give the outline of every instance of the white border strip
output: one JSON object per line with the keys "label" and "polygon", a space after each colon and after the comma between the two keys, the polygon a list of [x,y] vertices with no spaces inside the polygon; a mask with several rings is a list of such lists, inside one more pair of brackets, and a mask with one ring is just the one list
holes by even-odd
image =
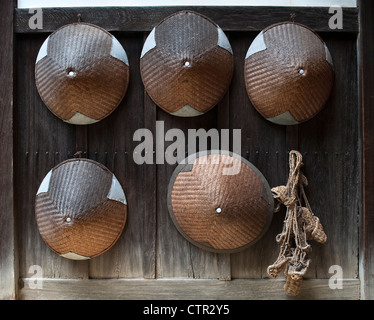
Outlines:
{"label": "white border strip", "polygon": [[31,8],[54,7],[86,7],[119,6],[135,7],[150,6],[219,6],[290,6],[311,7],[315,6],[320,7],[328,7],[336,5],[343,7],[357,7],[357,0],[233,0],[229,2],[226,0],[158,0],[140,0],[136,1],[124,0],[110,0],[106,1],[102,0],[18,0],[18,8]]}

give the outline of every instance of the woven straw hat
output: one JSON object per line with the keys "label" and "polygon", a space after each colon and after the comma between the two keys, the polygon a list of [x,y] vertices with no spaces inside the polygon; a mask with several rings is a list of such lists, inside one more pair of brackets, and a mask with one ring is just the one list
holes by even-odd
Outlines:
{"label": "woven straw hat", "polygon": [[272,219],[273,207],[273,200],[270,188],[262,173],[245,159],[238,155],[223,151],[209,151],[192,155],[183,161],[175,170],[169,183],[168,194],[168,206],[170,215],[177,229],[189,241],[200,248],[214,252],[235,252],[240,251],[255,243],[266,231]]}
{"label": "woven straw hat", "polygon": [[82,260],[96,257],[112,247],[121,234],[126,222],[127,212],[127,206],[125,194],[120,184],[114,175],[104,166],[94,161],[86,159],[72,159],[63,162],[56,166],[48,173],[42,182],[37,193],[35,207],[37,225],[41,236],[48,246],[58,254],[66,258],[77,260]]}
{"label": "woven straw hat", "polygon": [[233,69],[233,56],[230,44],[222,29],[206,17],[190,11],[182,11],[169,16],[153,29],[145,41],[141,55],[140,66],[142,79],[147,93],[157,105],[170,114],[183,117],[191,117],[200,115],[210,110],[222,99],[228,88],[232,77]]}
{"label": "woven straw hat", "polygon": [[94,123],[106,117],[119,105],[127,90],[129,79],[129,62],[125,51],[117,39],[100,27],[85,23],[75,23],[64,26],[53,33],[47,38],[41,47],[36,60],[35,73],[36,84],[39,94],[46,105],[56,116],[69,123],[79,125],[84,125]]}
{"label": "woven straw hat", "polygon": [[252,104],[263,117],[272,122],[283,125],[294,125],[309,120],[323,108],[329,97],[333,84],[334,75],[332,58],[326,45],[316,33],[307,27],[296,23],[286,22],[273,25],[262,31],[251,44],[245,57],[245,82],[247,91]]}

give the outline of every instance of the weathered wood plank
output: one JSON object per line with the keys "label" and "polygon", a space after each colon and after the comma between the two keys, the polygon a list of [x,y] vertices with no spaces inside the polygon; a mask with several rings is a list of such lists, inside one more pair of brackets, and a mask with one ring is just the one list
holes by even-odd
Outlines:
{"label": "weathered wood plank", "polygon": [[[144,95],[139,71],[139,60],[144,38],[132,35],[116,34],[117,38],[123,46],[127,53],[130,66],[130,81],[125,97],[115,111],[106,118],[88,128],[88,157],[105,165],[113,172],[121,184],[125,192],[128,206],[128,213],[126,225],[121,236],[113,247],[102,255],[90,261],[90,278],[117,278],[126,277],[131,278],[152,277],[151,266],[147,266],[148,263],[152,264],[145,255],[145,251],[149,251],[148,236],[147,220],[150,203],[153,199],[147,199],[150,188],[155,188],[155,172],[148,170],[146,177],[146,165],[137,165],[133,159],[133,152],[138,142],[133,142],[133,135],[136,130],[145,126],[145,120]],[[144,275],[143,265],[148,269]]]}
{"label": "weathered wood plank", "polygon": [[[249,46],[255,35],[254,33],[234,33],[229,37],[233,48],[235,60],[235,69],[230,91],[230,128],[241,130],[241,155],[248,160],[259,169],[267,180],[270,187],[283,184],[286,178],[286,172],[287,160],[285,140],[286,136],[286,127],[273,124],[262,117],[252,105],[245,89],[244,76],[244,58]],[[277,250],[273,240],[275,236],[281,229],[279,216],[275,216],[269,229],[259,241],[249,248],[242,252],[231,255],[232,278],[257,278],[266,277],[266,270],[267,264],[271,264],[273,259],[275,259]]]}
{"label": "weathered wood plank", "polygon": [[329,27],[329,20],[332,15],[328,13],[328,7],[313,7],[309,8],[301,7],[246,7],[204,6],[184,7],[176,6],[174,7],[111,7],[81,8],[47,8],[43,9],[43,29],[29,29],[29,20],[32,15],[27,9],[16,9],[15,22],[15,32],[20,33],[30,33],[51,32],[66,24],[76,22],[78,13],[81,13],[82,21],[96,24],[110,31],[115,31],[138,32],[149,31],[162,20],[169,15],[180,10],[190,9],[203,14],[209,17],[217,23],[224,31],[259,31],[273,23],[290,20],[290,14],[295,12],[296,16],[295,21],[306,25],[317,31],[351,32],[358,33],[358,13],[356,8],[343,8],[343,24],[344,28],[341,30],[331,30]]}
{"label": "weathered wood plank", "polygon": [[36,56],[45,37],[18,36],[17,41],[17,90],[18,94],[15,113],[15,126],[16,130],[15,143],[16,147],[15,152],[15,202],[17,206],[18,217],[19,249],[19,258],[20,276],[29,276],[30,266],[37,265],[42,268],[44,277],[77,278],[88,278],[88,264],[70,260],[60,257],[50,250],[41,238],[36,224],[34,208],[35,196],[40,184],[47,173],[57,164],[73,156],[76,146],[75,126],[65,123],[52,114],[42,101],[36,89],[34,72]]}
{"label": "weathered wood plank", "polygon": [[[143,272],[143,277],[149,279],[156,278],[156,259],[157,253],[156,254],[157,229],[157,166],[154,162],[151,164],[143,163],[144,171],[144,195],[146,195],[143,201],[145,206],[144,208],[145,212],[144,225],[144,249]],[[157,110],[152,100],[144,90],[144,106],[143,110],[144,114],[144,128],[151,131],[154,136],[156,132],[156,120]],[[144,34],[143,40],[145,41],[147,34]],[[151,158],[155,159],[155,155],[153,153]]]}
{"label": "weathered wood plank", "polygon": [[15,225],[14,206],[13,143],[13,109],[14,97],[13,82],[14,70],[13,66],[14,60],[13,10],[17,1],[8,1],[2,4],[2,8],[0,12],[0,40],[1,44],[0,53],[0,108],[1,112],[0,123],[0,191],[0,271],[0,299],[14,299],[16,296],[16,289],[18,273],[17,264],[16,229]]}
{"label": "weathered wood plank", "polygon": [[308,275],[312,277],[329,277],[329,266],[338,265],[342,267],[345,277],[354,278],[358,276],[358,235],[359,229],[358,220],[360,213],[361,192],[360,188],[361,170],[360,122],[360,110],[358,104],[357,67],[357,57],[356,36],[352,35],[353,37],[322,34],[333,57],[335,69],[335,83],[329,100],[323,110],[311,120],[299,125],[299,150],[303,155],[304,166],[303,171],[310,182],[306,190],[307,196],[314,212],[320,219],[326,231],[328,239],[325,245],[319,245],[311,242],[313,250],[310,255],[312,262]]}
{"label": "weathered wood plank", "polygon": [[374,299],[374,279],[373,275],[374,271],[374,197],[374,187],[373,183],[374,179],[374,165],[373,161],[374,155],[374,127],[371,120],[374,119],[374,97],[373,93],[374,83],[374,63],[373,59],[374,53],[374,46],[373,42],[374,34],[373,20],[374,12],[374,3],[371,1],[364,1],[360,0],[358,5],[360,9],[360,25],[359,48],[359,63],[361,108],[362,116],[362,133],[363,139],[362,143],[363,153],[362,163],[363,167],[362,188],[363,196],[361,224],[360,259],[360,274],[362,282],[362,295],[364,299]]}
{"label": "weathered wood plank", "polygon": [[[112,31],[124,46],[129,56],[131,73],[129,90],[118,109],[106,119],[92,126],[78,128],[62,122],[50,113],[39,98],[34,81],[34,63],[39,48],[47,34],[31,34],[26,21],[16,27],[17,34],[17,100],[15,116],[15,202],[19,218],[18,223],[20,262],[20,277],[30,278],[29,267],[36,264],[43,268],[43,277],[52,279],[45,280],[43,290],[33,290],[26,285],[20,290],[21,298],[66,298],[73,299],[108,298],[142,299],[197,298],[226,298],[226,292],[234,299],[283,299],[283,281],[253,280],[238,280],[238,278],[267,278],[266,267],[274,261],[280,249],[274,238],[281,231],[284,212],[275,214],[269,230],[257,244],[241,253],[222,255],[205,252],[192,245],[179,234],[170,218],[166,203],[168,182],[176,165],[138,165],[133,162],[133,150],[139,142],[132,141],[135,129],[148,128],[153,134],[155,144],[162,142],[165,136],[156,137],[156,120],[163,121],[166,130],[173,128],[182,130],[187,138],[188,129],[241,129],[242,142],[241,154],[261,170],[271,187],[286,183],[288,171],[288,152],[290,148],[299,148],[305,157],[305,172],[310,181],[310,187],[306,189],[313,208],[324,224],[329,239],[327,245],[313,245],[311,268],[307,278],[329,278],[328,268],[333,264],[342,265],[344,278],[355,278],[344,282],[344,290],[332,290],[328,288],[327,279],[309,280],[303,283],[309,292],[297,297],[304,299],[359,299],[358,262],[358,216],[360,212],[360,142],[356,66],[356,27],[349,27],[358,11],[351,9],[352,17],[344,12],[344,33],[328,32],[320,34],[326,40],[336,64],[336,82],[333,94],[324,111],[309,122],[296,127],[285,127],[272,124],[261,117],[251,104],[245,90],[243,75],[244,56],[257,31],[275,22],[288,19],[290,8],[257,8],[245,9],[241,15],[231,7],[224,12],[219,8],[197,7],[227,31],[234,51],[235,71],[229,92],[219,104],[205,115],[188,119],[171,116],[158,108],[144,92],[139,71],[139,58],[144,40],[143,30],[148,31],[165,16],[178,10],[178,6],[166,8],[115,8],[83,9],[83,21],[99,24]],[[122,236],[111,250],[89,262],[83,261],[74,262],[57,256],[41,240],[35,223],[33,206],[35,193],[42,179],[51,167],[70,157],[79,149],[88,153],[81,155],[101,162],[114,172],[124,188],[128,198],[129,220]],[[75,9],[45,9],[46,28],[36,32],[51,32],[59,25],[76,21]],[[302,8],[295,20],[318,28],[325,24],[323,31],[328,31],[328,9]],[[365,254],[370,258],[371,220],[366,211],[363,245],[369,246]],[[27,19],[28,13],[16,9],[16,19]],[[372,273],[371,260],[363,260],[362,267]],[[233,279],[226,287],[218,281],[197,279],[229,279]],[[108,282],[101,280],[60,280],[87,278],[114,278]],[[120,278],[156,278],[160,280],[124,280]],[[367,151],[370,156],[370,133],[367,137]],[[370,188],[365,198],[370,208]],[[189,280],[166,280],[164,278],[185,278]],[[371,174],[366,177],[368,187],[372,178]],[[373,108],[366,107],[369,118]],[[172,142],[165,142],[164,150]],[[6,126],[6,113],[2,123]],[[373,99],[368,92],[367,99]]]}
{"label": "weathered wood plank", "polygon": [[86,299],[109,300],[119,299],[124,300],[247,300],[309,300],[316,299],[321,300],[325,299],[332,300],[356,300],[360,298],[360,281],[356,279],[344,279],[342,283],[342,289],[330,289],[328,283],[329,279],[312,279],[303,281],[300,294],[294,297],[285,293],[283,289],[285,279],[279,280],[239,280],[225,281],[196,279],[192,280],[172,280],[168,279],[158,280],[126,280],[122,279],[110,280],[73,280],[51,279],[38,279],[43,289],[30,289],[30,283],[36,278],[22,278],[19,298],[27,300],[43,299],[54,300],[82,300]]}
{"label": "weathered wood plank", "polygon": [[[229,151],[233,151],[233,137],[232,130],[230,130],[230,87],[220,102],[216,105],[217,111],[217,129],[220,134],[220,138],[221,150],[225,149]],[[231,254],[219,254],[217,264],[218,262],[218,272],[220,280],[231,280]],[[222,129],[229,129],[229,142],[227,146],[222,146],[225,144],[223,140],[222,133]],[[230,34],[226,32],[226,36],[230,39]]]}
{"label": "weathered wood plank", "polygon": [[[161,164],[157,166],[157,227],[157,276],[161,278],[168,278],[172,277],[181,278],[219,278],[218,254],[213,253],[202,250],[191,244],[180,234],[174,225],[170,217],[167,204],[167,192],[170,178],[177,164],[168,164],[165,160],[165,164]],[[182,130],[186,141],[178,141],[182,144],[185,144],[185,151],[192,153],[205,150],[200,148],[198,141],[196,143],[196,150],[192,151],[188,151],[188,145],[193,142],[188,140],[188,130],[203,128],[207,131],[212,128],[216,128],[217,122],[217,107],[215,107],[203,115],[197,117],[187,118],[174,116],[167,113],[158,107],[154,106],[157,110],[157,119],[164,127],[163,132],[156,139],[155,143],[165,146],[160,148],[161,153],[156,154],[160,157],[161,162],[164,155],[160,154],[173,142],[165,142],[164,134],[170,129],[175,129]]]}

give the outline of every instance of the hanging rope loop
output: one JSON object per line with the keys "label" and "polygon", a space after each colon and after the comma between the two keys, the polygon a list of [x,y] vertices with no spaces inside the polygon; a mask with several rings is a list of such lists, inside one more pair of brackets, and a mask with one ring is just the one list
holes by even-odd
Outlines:
{"label": "hanging rope loop", "polygon": [[283,226],[282,232],[276,236],[276,242],[281,244],[279,254],[277,259],[273,264],[268,267],[267,271],[270,277],[275,278],[285,267],[286,283],[283,290],[293,295],[298,295],[302,280],[310,264],[311,260],[306,257],[311,248],[306,240],[314,240],[320,243],[326,243],[327,237],[319,220],[313,213],[310,205],[305,193],[304,187],[308,185],[308,180],[300,170],[303,165],[301,153],[292,149],[289,154],[289,176],[286,186],[279,186],[272,189],[273,197],[279,202],[274,211],[278,212],[283,204],[286,208],[286,214]]}

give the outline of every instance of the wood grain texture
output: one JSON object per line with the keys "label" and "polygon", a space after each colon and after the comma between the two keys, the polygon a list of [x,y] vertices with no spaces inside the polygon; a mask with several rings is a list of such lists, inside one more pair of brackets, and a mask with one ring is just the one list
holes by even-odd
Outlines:
{"label": "wood grain texture", "polygon": [[2,113],[0,120],[0,145],[1,149],[0,158],[0,240],[0,299],[14,299],[16,296],[16,286],[18,274],[17,261],[15,215],[14,202],[13,147],[13,112],[14,92],[13,87],[14,65],[14,59],[13,54],[14,50],[13,19],[13,11],[16,1],[7,1],[2,7],[0,14],[0,40],[2,44],[0,51],[0,109]]}
{"label": "wood grain texture", "polygon": [[[179,234],[172,221],[169,214],[167,204],[167,193],[169,181],[176,165],[166,164],[157,166],[157,253],[157,277],[162,278],[168,278],[172,277],[181,278],[219,278],[218,256],[214,253],[204,251],[191,244]],[[157,110],[157,120],[163,122],[165,134],[170,129],[176,129],[181,130],[186,138],[184,141],[179,141],[180,145],[184,144],[185,150],[188,153],[188,146],[192,144],[192,141],[188,141],[188,129],[192,130],[203,129],[207,131],[211,128],[215,128],[216,124],[217,110],[218,109],[214,108],[205,114],[198,117],[190,118],[184,118],[173,116],[154,105]],[[162,154],[170,146],[171,142],[162,141],[165,137],[162,135],[156,138],[156,142],[159,146],[159,150]],[[204,147],[200,147],[197,140],[197,147],[193,153],[201,150],[205,150]]]}
{"label": "wood grain texture", "polygon": [[[315,245],[310,256],[313,262],[309,274],[313,276],[311,272],[315,272],[316,276],[329,277],[327,265],[340,265],[344,272],[344,277],[354,278],[358,276],[358,265],[346,261],[358,256],[358,238],[360,207],[361,200],[360,195],[361,167],[360,156],[361,152],[360,137],[360,112],[358,102],[357,67],[357,54],[356,37],[352,36],[347,44],[348,37],[331,36],[326,34],[324,37],[333,57],[335,66],[335,81],[332,93],[328,102],[322,111],[310,121],[299,126],[299,148],[303,155],[304,165],[303,171],[309,180],[309,185],[306,189],[307,195],[314,212],[320,219],[322,224],[327,232],[327,243],[323,245]],[[346,240],[349,233],[350,241]]]}
{"label": "wood grain texture", "polygon": [[107,253],[90,262],[90,278],[147,277],[154,278],[154,258],[152,254],[154,247],[152,236],[152,228],[156,228],[151,219],[155,213],[152,192],[155,188],[155,170],[145,164],[141,165],[136,164],[133,159],[134,148],[139,142],[133,142],[133,134],[137,129],[153,125],[152,113],[148,114],[144,104],[144,96],[139,71],[139,60],[143,38],[137,36],[116,35],[128,54],[130,66],[130,81],[127,93],[124,99],[111,116],[88,128],[88,142],[89,148],[88,157],[95,159],[104,164],[115,174],[125,191],[128,204],[128,219],[124,231],[117,244]]}
{"label": "wood grain texture", "polygon": [[[70,23],[77,21],[77,14],[80,13],[82,22],[87,22],[98,25],[109,31],[121,31],[130,32],[149,31],[162,20],[168,16],[178,11],[190,9],[207,16],[220,26],[225,31],[259,31],[273,23],[290,20],[290,14],[295,12],[296,16],[295,21],[304,24],[317,31],[330,31],[328,22],[332,15],[328,13],[328,7],[317,7],[313,8],[297,7],[254,7],[196,6],[190,7],[186,6],[182,7],[175,6],[173,7],[120,7],[74,8],[43,8],[43,29],[30,29],[28,23],[32,14],[29,14],[28,9],[16,9],[15,32],[20,33],[36,33],[51,32],[64,25]],[[343,8],[344,24],[344,30],[334,30],[334,32],[358,32],[358,17],[356,8]]]}
{"label": "wood grain texture", "polygon": [[[133,133],[140,128],[148,128],[153,135],[153,160],[159,159],[174,141],[165,141],[164,133],[171,129],[179,129],[187,137],[188,129],[230,129],[230,149],[232,149],[233,129],[241,129],[241,154],[261,171],[272,187],[285,184],[288,176],[288,151],[294,148],[302,152],[305,163],[304,171],[311,185],[305,190],[316,215],[320,218],[328,237],[328,242],[323,245],[312,244],[312,263],[299,299],[341,299],[359,298],[358,255],[359,218],[361,213],[361,141],[357,75],[357,25],[350,28],[350,23],[357,20],[357,9],[344,10],[344,30],[339,32],[328,30],[328,9],[299,9],[296,21],[326,31],[318,33],[326,42],[334,59],[336,76],[332,95],[324,109],[313,119],[302,125],[287,127],[273,124],[263,118],[252,106],[245,89],[243,71],[245,55],[251,42],[261,28],[289,18],[289,8],[252,8],[239,13],[239,8],[229,8],[223,15],[220,8],[197,8],[227,31],[234,53],[234,75],[228,92],[218,105],[204,115],[193,118],[181,118],[170,115],[155,105],[145,92],[139,73],[139,57],[148,31],[164,17],[179,8],[164,8],[117,8],[100,10],[85,8],[82,12],[83,21],[95,23],[110,29],[126,50],[130,64],[130,79],[128,92],[119,106],[110,116],[96,124],[85,127],[75,126],[62,122],[49,111],[42,102],[35,87],[34,66],[38,50],[49,32],[59,25],[76,21],[76,9],[49,9],[45,11],[45,29],[35,32],[27,29],[28,13],[17,9],[16,82],[17,93],[14,114],[14,201],[18,219],[16,223],[18,234],[19,274],[26,285],[20,290],[20,298],[30,299],[61,298],[156,298],[169,299],[173,294],[177,298],[226,298],[225,293],[234,299],[253,299],[284,298],[282,278],[273,282],[261,279],[267,277],[266,268],[276,259],[279,249],[274,237],[282,230],[284,211],[274,214],[270,228],[259,242],[242,252],[234,254],[219,254],[207,252],[192,245],[178,233],[169,216],[166,199],[168,183],[176,165],[166,164],[135,164],[133,157],[134,148],[141,142],[133,141]],[[34,202],[37,188],[47,172],[58,163],[72,157],[77,150],[83,151],[82,155],[105,165],[114,173],[125,191],[128,202],[128,222],[120,239],[108,252],[90,261],[73,261],[56,256],[44,243],[37,230],[34,214]],[[333,263],[343,267],[344,290],[329,290],[326,279],[332,275],[327,271]],[[44,286],[42,290],[31,290],[25,283],[33,275],[28,271],[31,265],[39,265],[43,268]],[[369,246],[366,255],[370,254],[370,216],[367,214],[365,245]],[[163,122],[164,132],[156,137],[156,120]],[[1,124],[8,129],[10,114],[4,113]],[[370,156],[370,131],[367,131],[367,151]],[[369,260],[363,260],[369,273],[373,267]],[[367,204],[370,209],[370,187],[366,193]],[[186,154],[192,141],[183,142]],[[370,118],[372,108],[368,107],[365,111]],[[1,140],[10,139],[8,130]],[[370,186],[371,174],[365,180]],[[234,280],[230,281],[216,281],[211,279]],[[5,164],[10,159],[4,156]]]}
{"label": "wood grain texture", "polygon": [[374,64],[373,60],[374,52],[374,46],[373,42],[374,32],[373,22],[374,10],[374,3],[371,1],[365,1],[359,1],[360,17],[359,56],[360,94],[361,101],[362,129],[363,142],[362,140],[363,156],[362,163],[363,167],[362,188],[363,195],[361,224],[360,255],[360,272],[362,284],[362,297],[366,299],[374,299],[374,280],[373,275],[374,271],[374,249],[373,245],[374,241],[374,196],[373,198],[374,188],[373,184],[374,176],[374,165],[373,161],[374,153],[374,142],[373,137],[374,133],[374,129],[371,121],[374,117],[374,98],[373,94],[374,80]]}
{"label": "wood grain texture", "polygon": [[[245,89],[244,78],[244,59],[250,43],[254,38],[254,34],[236,33],[230,33],[230,41],[234,52],[235,64],[235,69],[230,91],[230,127],[233,129],[241,129],[241,155],[248,160],[261,171],[271,187],[284,183],[286,178],[286,168],[288,161],[285,141],[286,137],[286,127],[273,124],[263,118],[253,107],[249,99]],[[242,252],[231,255],[231,269],[233,278],[259,278],[267,276],[266,271],[268,261],[272,261],[276,252],[275,238],[276,234],[280,232],[279,222],[281,221],[279,215],[274,215],[273,220],[268,230],[260,240],[249,248]]]}
{"label": "wood grain texture", "polygon": [[[224,96],[220,102],[216,105],[217,111],[217,128],[220,132],[221,149],[236,152],[233,149],[233,135],[230,129],[230,105],[229,101],[231,84],[229,89]],[[231,254],[226,253],[226,254],[223,253],[218,255],[218,274],[220,280],[231,280]],[[227,131],[228,129],[229,135],[229,142],[228,143],[223,141],[223,132]],[[226,33],[226,35],[230,42],[230,35]],[[225,142],[228,146],[224,146]]]}
{"label": "wood grain texture", "polygon": [[[143,177],[146,181],[144,184],[144,195],[148,195],[143,199],[144,203],[144,221],[143,225],[144,231],[144,237],[143,252],[144,256],[143,265],[143,274],[144,278],[151,279],[156,278],[156,257],[157,253],[156,251],[157,247],[156,243],[157,239],[157,174],[156,163],[150,164],[143,164]],[[156,118],[157,110],[149,96],[143,90],[144,96],[143,116],[144,118],[144,128],[149,130],[155,134],[156,128]],[[154,154],[152,154],[153,159],[155,159]]]}
{"label": "wood grain texture", "polygon": [[20,298],[27,300],[56,300],[81,300],[85,299],[114,300],[118,299],[125,300],[237,300],[316,300],[356,300],[360,298],[359,287],[359,279],[344,279],[343,284],[343,289],[330,290],[327,279],[317,279],[305,280],[302,284],[301,294],[295,297],[284,293],[283,288],[285,281],[281,280],[242,280],[222,281],[202,279],[193,279],[173,280],[169,279],[155,280],[126,280],[122,279],[112,280],[72,280],[50,279],[40,279],[43,289],[30,289],[30,280],[35,282],[34,278],[26,278],[21,280]]}
{"label": "wood grain texture", "polygon": [[[75,126],[64,123],[50,112],[39,96],[35,85],[34,72],[36,57],[44,37],[38,39],[27,37],[18,37],[16,50],[19,63],[17,69],[17,90],[20,94],[17,98],[15,114],[15,143],[17,147],[15,151],[15,157],[17,164],[15,168],[15,183],[19,186],[15,188],[15,201],[19,215],[18,226],[19,260],[20,276],[28,276],[30,266],[37,265],[43,267],[43,276],[48,277],[73,278],[88,278],[88,261],[81,263],[60,257],[50,250],[41,238],[36,225],[34,206],[36,194],[40,184],[47,173],[60,162],[72,157],[76,150],[75,135]],[[29,187],[24,188],[25,184]]]}

